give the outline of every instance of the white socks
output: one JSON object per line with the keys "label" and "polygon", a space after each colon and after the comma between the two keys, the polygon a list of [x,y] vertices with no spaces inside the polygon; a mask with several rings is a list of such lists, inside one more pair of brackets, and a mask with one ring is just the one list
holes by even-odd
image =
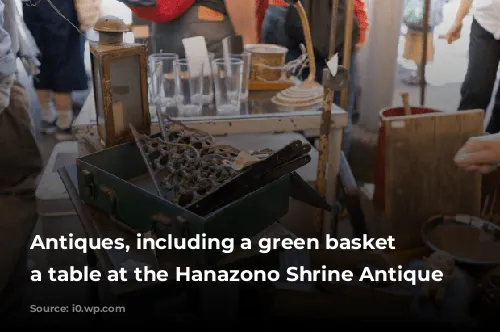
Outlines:
{"label": "white socks", "polygon": [[51,123],[55,120],[57,115],[55,109],[55,108],[52,102],[49,103],[44,105],[41,105],[42,114],[41,116],[43,121],[45,121]]}
{"label": "white socks", "polygon": [[68,110],[64,111],[57,111],[57,120],[56,124],[59,129],[67,129],[71,127],[73,120],[73,111],[71,110]]}
{"label": "white socks", "polygon": [[55,107],[52,102],[42,106],[42,120],[47,122],[51,124],[55,121],[58,128],[63,130],[68,129],[72,126],[73,118],[73,111],[71,110],[60,111],[56,111]]}

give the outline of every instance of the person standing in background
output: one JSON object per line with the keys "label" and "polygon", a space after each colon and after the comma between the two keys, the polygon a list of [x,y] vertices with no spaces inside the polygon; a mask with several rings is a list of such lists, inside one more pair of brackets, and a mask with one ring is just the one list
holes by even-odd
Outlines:
{"label": "person standing in background", "polygon": [[[270,0],[264,21],[262,34],[264,43],[277,44],[287,47],[289,51],[286,58],[287,62],[295,59],[301,55],[300,45],[305,43],[301,25],[298,15],[290,15],[288,4],[283,0]],[[353,47],[350,64],[350,78],[348,90],[348,103],[346,111],[349,115],[349,123],[345,131],[344,140],[344,151],[346,155],[350,148],[352,132],[352,115],[354,111],[356,96],[356,71],[357,53],[365,43],[369,28],[369,19],[365,0],[354,0],[354,9],[355,15],[353,27]],[[328,55],[318,49],[329,48],[329,33],[325,33],[330,22],[332,0],[318,2],[312,2],[312,10],[308,18],[311,24],[311,31],[315,50],[316,64],[316,80],[321,83],[323,69],[325,68]],[[345,19],[345,0],[340,0],[336,44],[336,49],[342,62],[343,51]],[[340,105],[340,93],[336,91],[334,103]],[[307,77],[309,70],[305,69],[302,77]],[[320,25],[325,29],[319,29]],[[324,24],[319,22],[328,22]]]}
{"label": "person standing in background", "polygon": [[[36,76],[34,84],[42,110],[42,132],[48,134],[56,132],[56,137],[60,140],[72,139],[71,130],[73,119],[73,105],[71,93],[75,91],[88,89],[82,48],[83,34],[76,28],[81,26],[76,7],[77,2],[65,0],[39,1],[30,0],[23,2],[24,19],[41,52],[41,61],[40,73]],[[52,99],[54,102],[56,110],[52,108]],[[52,4],[56,7],[59,13],[53,8]],[[85,15],[89,14],[88,10]]]}
{"label": "person standing in background", "polygon": [[36,180],[42,169],[42,158],[32,131],[32,121],[30,115],[28,97],[25,89],[19,82],[16,76],[16,62],[19,52],[23,53],[22,48],[23,43],[17,19],[17,12],[15,0],[0,0],[0,145],[2,149],[0,156],[0,303],[0,316],[5,313],[8,318],[13,313],[17,312],[22,302],[23,291],[29,280],[27,269],[29,241],[37,220],[35,193]]}
{"label": "person standing in background", "polygon": [[262,43],[267,44],[277,44],[286,47],[288,50],[285,61],[288,62],[296,59],[301,55],[301,51],[300,47],[293,39],[289,37],[285,28],[288,9],[288,5],[285,0],[269,0],[269,5],[265,13],[261,33]]}
{"label": "person standing in background", "polygon": [[118,0],[130,7],[133,13],[140,18],[153,22],[152,26],[153,48],[153,53],[174,53],[184,58],[184,48],[182,40],[189,37],[204,36],[208,51],[217,55],[222,55],[222,40],[229,36],[242,35],[245,44],[254,44],[258,43],[256,14],[257,4],[255,0],[156,0],[156,6],[151,6],[151,0]]}
{"label": "person standing in background", "polygon": [[[492,96],[500,62],[500,1],[494,0],[461,0],[459,8],[456,15],[455,21],[445,37],[450,44],[460,38],[464,19],[471,10],[474,3],[473,14],[473,20],[470,33],[469,50],[469,62],[466,76],[461,88],[461,100],[458,110],[488,109]],[[500,88],[496,94],[494,108],[489,122],[486,131],[492,134],[500,132]]]}
{"label": "person standing in background", "polygon": [[431,0],[431,4],[427,40],[427,63],[423,64],[422,63],[424,36],[423,37],[424,26],[423,22],[424,18],[425,0],[406,0],[403,20],[408,29],[405,38],[405,44],[403,58],[416,64],[416,70],[411,71],[409,75],[402,80],[404,84],[411,85],[418,85],[420,81],[421,66],[426,65],[433,61],[435,52],[434,39],[434,29],[443,22],[444,8],[445,0]]}
{"label": "person standing in background", "polygon": [[262,28],[265,15],[267,10],[269,6],[269,0],[257,0],[256,3],[257,8],[256,12],[257,22],[257,41],[260,42],[262,41]]}

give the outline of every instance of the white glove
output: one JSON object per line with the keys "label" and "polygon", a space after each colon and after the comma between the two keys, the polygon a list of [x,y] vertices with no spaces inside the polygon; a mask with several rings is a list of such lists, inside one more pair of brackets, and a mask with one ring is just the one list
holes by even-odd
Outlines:
{"label": "white glove", "polygon": [[0,113],[6,108],[9,106],[10,102],[10,96],[11,88],[14,82],[15,76],[15,75],[11,75],[0,79]]}
{"label": "white glove", "polygon": [[500,163],[500,133],[496,134],[470,138],[462,148],[458,152],[455,157],[455,163],[466,170],[471,171],[478,171],[484,174],[494,171]]}

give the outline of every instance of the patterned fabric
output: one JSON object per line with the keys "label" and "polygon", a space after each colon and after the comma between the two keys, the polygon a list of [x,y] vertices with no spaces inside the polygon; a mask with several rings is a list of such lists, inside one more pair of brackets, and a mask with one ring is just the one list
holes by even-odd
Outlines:
{"label": "patterned fabric", "polygon": [[78,18],[80,24],[80,28],[82,31],[86,31],[93,27],[100,17],[101,0],[75,0],[75,7],[77,12]]}
{"label": "patterned fabric", "polygon": [[270,6],[288,6],[288,5],[285,0],[270,0],[269,3]]}
{"label": "patterned fabric", "polygon": [[[185,13],[188,9],[194,5],[195,0],[156,0],[156,6],[151,7],[128,5],[127,2],[136,2],[134,1],[124,0],[123,3],[127,4],[135,15],[140,18],[146,20],[158,23],[162,23],[171,21],[178,18]],[[141,3],[144,1],[136,1]]]}
{"label": "patterned fabric", "polygon": [[364,44],[369,27],[369,21],[365,0],[355,0],[354,5],[354,9],[357,20],[358,18],[359,28],[359,34],[358,45],[360,46]]}
{"label": "patterned fabric", "polygon": [[[404,15],[403,20],[406,26],[410,29],[416,31],[422,31],[423,27],[425,4],[425,0],[406,0],[404,11]],[[431,6],[429,16],[429,28],[433,29],[437,26],[442,23],[443,20],[444,0],[431,0]]]}

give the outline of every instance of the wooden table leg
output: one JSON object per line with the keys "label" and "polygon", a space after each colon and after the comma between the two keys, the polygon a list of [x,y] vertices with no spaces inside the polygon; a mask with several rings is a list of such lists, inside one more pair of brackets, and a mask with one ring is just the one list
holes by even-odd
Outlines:
{"label": "wooden table leg", "polygon": [[325,213],[323,232],[324,232],[323,237],[327,234],[332,234],[333,228],[333,221],[337,213],[337,181],[339,172],[341,147],[342,144],[343,128],[332,128],[329,137],[328,165],[327,172],[327,189],[326,200],[332,207],[332,211],[329,213]]}

